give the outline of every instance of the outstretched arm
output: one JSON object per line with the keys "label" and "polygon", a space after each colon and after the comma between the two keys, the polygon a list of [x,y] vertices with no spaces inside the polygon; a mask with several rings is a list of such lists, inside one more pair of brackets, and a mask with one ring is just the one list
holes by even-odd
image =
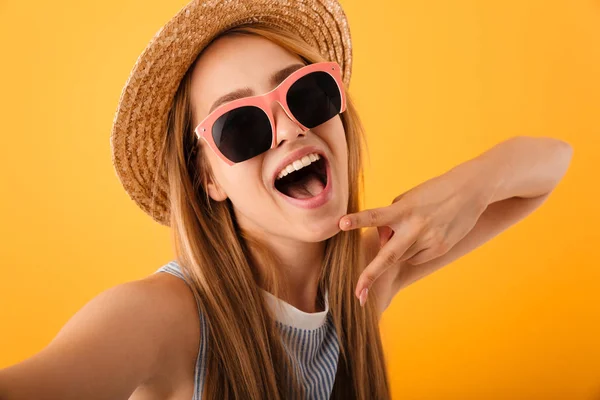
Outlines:
{"label": "outstretched arm", "polygon": [[[341,229],[369,227],[365,233],[365,243],[373,258],[360,277],[355,294],[360,300],[362,289],[371,288],[377,292],[381,313],[400,289],[433,272],[473,250],[524,218],[543,203],[565,174],[574,151],[568,143],[556,139],[519,136],[500,143],[477,157],[459,165],[446,173],[430,180],[397,197],[391,206],[368,210],[343,217],[340,222]],[[346,219],[350,220],[350,227],[344,224]]]}
{"label": "outstretched arm", "polygon": [[[171,364],[172,355],[180,353],[182,339],[191,337],[190,330],[197,329],[189,322],[196,313],[195,303],[178,278],[172,277],[169,284],[152,276],[145,279],[124,283],[106,290],[91,300],[69,320],[53,340],[42,351],[19,363],[0,370],[0,400],[33,399],[74,399],[106,400],[128,398],[138,386],[152,379]],[[176,341],[172,336],[175,331],[178,336]]]}

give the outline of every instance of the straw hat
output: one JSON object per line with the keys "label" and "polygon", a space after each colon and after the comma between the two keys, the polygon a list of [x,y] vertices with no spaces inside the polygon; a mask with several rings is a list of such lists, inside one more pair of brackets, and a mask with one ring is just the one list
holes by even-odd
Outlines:
{"label": "straw hat", "polygon": [[113,123],[110,141],[114,168],[120,181],[131,199],[157,222],[169,226],[170,219],[167,178],[165,168],[158,169],[158,154],[166,132],[167,116],[175,93],[182,78],[199,53],[216,36],[227,29],[243,24],[260,22],[276,26],[295,33],[321,53],[328,61],[335,61],[340,65],[344,82],[348,87],[351,74],[352,48],[349,27],[344,11],[337,0],[193,0],[185,6],[156,33],[137,60],[122,90]]}

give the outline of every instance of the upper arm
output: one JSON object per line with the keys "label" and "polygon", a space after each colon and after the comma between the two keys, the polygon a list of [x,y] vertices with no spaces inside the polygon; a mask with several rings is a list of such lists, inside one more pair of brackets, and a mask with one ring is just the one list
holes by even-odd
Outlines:
{"label": "upper arm", "polygon": [[40,399],[126,399],[142,383],[156,374],[162,357],[168,350],[168,331],[181,325],[181,317],[167,307],[171,302],[165,300],[169,295],[166,290],[161,290],[155,282],[139,280],[118,285],[99,294],[78,311],[64,326],[53,340],[42,351],[19,363],[0,371],[0,398],[4,400],[30,398]]}

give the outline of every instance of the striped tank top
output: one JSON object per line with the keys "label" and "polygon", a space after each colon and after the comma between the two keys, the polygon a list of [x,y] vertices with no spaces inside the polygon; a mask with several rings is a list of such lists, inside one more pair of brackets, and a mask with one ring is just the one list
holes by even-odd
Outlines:
{"label": "striped tank top", "polygon": [[[299,377],[306,390],[306,399],[329,399],[333,386],[337,369],[339,352],[339,345],[338,338],[329,309],[328,298],[328,291],[324,293],[325,311],[313,313],[306,313],[261,288],[268,305],[273,311],[276,318],[276,323],[281,334],[285,350],[298,366],[300,373]],[[198,400],[202,398],[203,385],[207,375],[206,357],[208,346],[207,324],[202,313],[198,307],[201,332],[201,339],[194,374],[194,390],[192,400]],[[177,262],[173,260],[159,268],[155,273],[165,272],[176,276],[188,282]],[[288,398],[295,398],[294,394],[290,394]]]}

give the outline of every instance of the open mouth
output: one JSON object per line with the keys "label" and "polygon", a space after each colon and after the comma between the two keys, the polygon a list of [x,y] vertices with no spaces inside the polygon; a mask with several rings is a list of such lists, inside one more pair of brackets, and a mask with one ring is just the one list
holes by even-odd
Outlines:
{"label": "open mouth", "polygon": [[292,172],[287,175],[275,180],[275,188],[283,194],[289,197],[297,199],[308,199],[319,195],[327,185],[327,160],[320,154],[320,158],[310,164]]}

